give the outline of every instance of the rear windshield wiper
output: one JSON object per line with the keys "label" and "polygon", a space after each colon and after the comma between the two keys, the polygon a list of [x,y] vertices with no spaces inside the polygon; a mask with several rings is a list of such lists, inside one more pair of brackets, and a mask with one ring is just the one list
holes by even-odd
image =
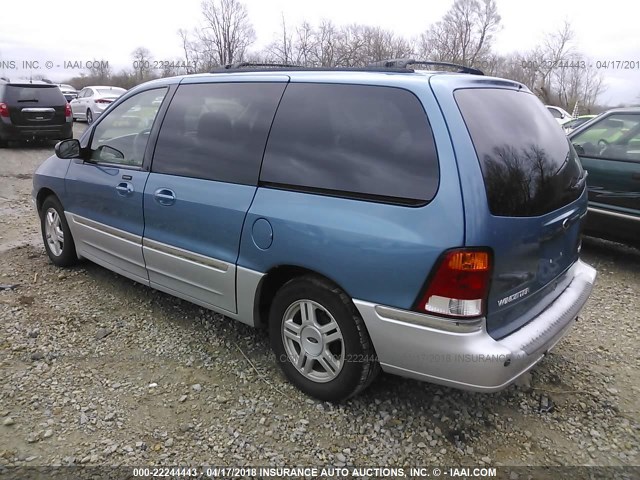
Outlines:
{"label": "rear windshield wiper", "polygon": [[22,99],[17,101],[18,103],[27,102],[37,102],[40,100],[36,99]]}

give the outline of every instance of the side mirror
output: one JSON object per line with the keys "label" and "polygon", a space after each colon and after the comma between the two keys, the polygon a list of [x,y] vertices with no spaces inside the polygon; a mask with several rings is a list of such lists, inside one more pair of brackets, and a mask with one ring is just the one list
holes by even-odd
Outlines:
{"label": "side mirror", "polygon": [[101,160],[107,161],[112,160],[123,160],[125,157],[123,153],[119,150],[110,146],[106,145],[101,145],[103,146],[98,147],[97,151],[99,151],[99,155]]}
{"label": "side mirror", "polygon": [[62,159],[71,159],[80,157],[80,142],[76,139],[69,139],[58,142],[55,146],[54,149],[56,156]]}

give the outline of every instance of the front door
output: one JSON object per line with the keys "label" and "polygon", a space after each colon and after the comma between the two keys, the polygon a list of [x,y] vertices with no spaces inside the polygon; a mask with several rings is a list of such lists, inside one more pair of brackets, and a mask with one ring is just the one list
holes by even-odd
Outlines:
{"label": "front door", "polygon": [[594,122],[571,137],[573,143],[588,174],[587,182],[589,190],[589,215],[587,219],[586,232],[619,241],[637,243],[640,236],[640,113],[622,111],[611,113]]}
{"label": "front door", "polygon": [[142,92],[127,99],[98,122],[93,130],[89,147],[83,154],[84,158],[72,161],[65,179],[68,194],[65,207],[67,217],[75,242],[78,254],[115,271],[143,283],[148,283],[141,245],[144,226],[142,202],[144,189],[149,173],[143,169],[143,162],[150,132],[157,114],[160,104],[153,101],[166,94],[166,87]]}

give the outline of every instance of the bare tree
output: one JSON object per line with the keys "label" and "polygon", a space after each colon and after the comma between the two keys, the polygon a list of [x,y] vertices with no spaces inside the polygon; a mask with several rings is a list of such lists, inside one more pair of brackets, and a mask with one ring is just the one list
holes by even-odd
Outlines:
{"label": "bare tree", "polygon": [[497,9],[496,0],[455,0],[453,5],[443,18],[421,35],[419,42],[419,53],[425,58],[440,61],[459,63],[468,66],[472,66],[477,62],[485,60],[490,53],[494,35],[498,31],[501,19]]}
{"label": "bare tree", "polygon": [[185,66],[185,73],[188,74],[199,73],[208,70],[201,70],[202,68],[207,66],[203,60],[201,54],[198,42],[192,39],[188,31],[184,29],[179,29],[178,34],[180,37],[184,56],[182,61]]}
{"label": "bare tree", "polygon": [[249,18],[246,6],[237,0],[204,0],[201,4],[201,9],[204,20],[204,25],[199,31],[199,39],[205,55],[215,60],[218,65],[225,65],[243,60],[248,48],[255,40],[255,32]]}
{"label": "bare tree", "polygon": [[355,24],[339,27],[327,20],[323,20],[319,25],[315,26],[305,22],[290,33],[283,20],[282,30],[274,41],[265,49],[264,58],[270,60],[307,66],[339,66],[350,67],[365,66],[373,61],[385,59],[409,56],[413,55],[413,48],[410,42],[390,31],[377,27]]}
{"label": "bare tree", "polygon": [[541,47],[537,48],[537,54],[540,58],[534,59],[538,66],[538,72],[540,77],[537,85],[534,85],[536,92],[545,103],[553,103],[552,81],[554,80],[553,75],[558,66],[567,61],[574,52],[572,42],[574,38],[574,33],[569,22],[565,21],[562,27],[557,31],[548,35],[545,39]]}
{"label": "bare tree", "polygon": [[152,78],[153,69],[152,68],[152,56],[150,51],[144,47],[138,47],[132,52],[133,68],[136,77],[139,83]]}
{"label": "bare tree", "polygon": [[312,51],[314,47],[314,33],[312,25],[306,21],[304,21],[300,26],[296,28],[295,37],[295,54],[294,58],[295,62],[307,66],[311,66]]}
{"label": "bare tree", "polygon": [[498,58],[497,68],[491,74],[515,80],[525,84],[545,103],[560,106],[572,112],[577,104],[580,110],[588,111],[595,109],[598,97],[604,91],[603,75],[591,66],[591,61],[576,49],[573,31],[569,22],[564,22],[558,30],[547,35],[542,43],[528,52],[516,53]]}
{"label": "bare tree", "polygon": [[95,80],[95,83],[100,84],[107,83],[112,75],[112,71],[108,61],[102,59],[98,60],[94,59],[90,68],[87,69],[90,77]]}

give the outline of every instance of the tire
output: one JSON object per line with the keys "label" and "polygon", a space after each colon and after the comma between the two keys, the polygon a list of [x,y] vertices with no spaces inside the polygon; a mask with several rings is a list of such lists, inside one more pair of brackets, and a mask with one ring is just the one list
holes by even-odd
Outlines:
{"label": "tire", "polygon": [[8,141],[4,139],[0,139],[0,148],[7,148],[9,146]]}
{"label": "tire", "polygon": [[361,392],[373,381],[380,369],[373,346],[363,321],[351,300],[344,291],[322,278],[312,275],[291,279],[276,294],[269,313],[269,334],[272,348],[276,356],[276,360],[286,377],[300,390],[323,401],[341,402]]}
{"label": "tire", "polygon": [[93,122],[93,115],[90,109],[87,109],[86,116],[86,120],[88,125],[91,125]]}
{"label": "tire", "polygon": [[65,267],[75,264],[78,260],[76,253],[74,241],[64,214],[64,210],[58,199],[54,196],[49,196],[44,200],[41,210],[41,229],[43,241],[47,254],[54,265]]}

